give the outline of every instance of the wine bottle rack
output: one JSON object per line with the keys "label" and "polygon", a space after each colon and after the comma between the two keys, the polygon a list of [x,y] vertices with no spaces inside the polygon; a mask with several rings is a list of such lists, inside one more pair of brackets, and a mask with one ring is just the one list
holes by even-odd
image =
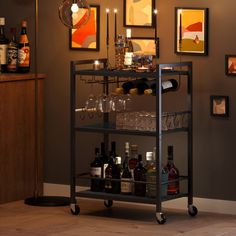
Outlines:
{"label": "wine bottle rack", "polygon": [[[70,96],[70,116],[71,120],[70,135],[71,142],[70,149],[71,181],[70,185],[71,203],[71,210],[72,214],[79,214],[80,211],[79,204],[76,197],[81,197],[103,199],[106,207],[111,207],[113,200],[122,201],[141,203],[148,203],[156,205],[156,219],[159,224],[165,223],[166,218],[162,210],[162,202],[182,197],[187,197],[188,204],[188,212],[190,216],[195,216],[197,213],[197,209],[193,204],[193,153],[192,146],[193,146],[192,123],[192,62],[167,63],[157,64],[155,72],[138,72],[130,70],[115,70],[107,69],[107,59],[98,59],[104,65],[102,69],[97,70],[89,69],[78,69],[78,67],[82,67],[85,65],[93,66],[94,60],[71,61]],[[76,189],[76,183],[78,178],[82,178],[82,175],[78,175],[76,169],[78,156],[76,146],[76,133],[78,132],[103,133],[104,143],[108,143],[109,137],[110,134],[125,135],[149,136],[155,138],[158,155],[156,162],[156,168],[157,172],[156,179],[156,197],[154,198],[131,196],[119,194],[114,194],[103,192],[93,192],[88,190],[77,192]],[[119,78],[124,81],[133,78],[150,78],[156,80],[157,88],[157,94],[154,98],[156,101],[156,131],[127,130],[117,129],[115,125],[109,122],[109,114],[104,112],[102,122],[99,124],[87,125],[76,124],[76,114],[78,110],[77,105],[77,98],[76,83],[78,79],[82,80],[85,76],[99,77],[99,79],[92,80],[102,85],[104,94],[109,94],[109,83],[114,83],[114,77]],[[162,152],[162,135],[180,132],[185,132],[187,136],[187,176],[180,177],[181,182],[183,180],[187,181],[187,191],[174,195],[161,196],[162,176],[161,177],[162,169],[161,165],[163,153]],[[175,128],[167,130],[162,130],[162,99],[161,86],[162,80],[167,76],[176,76],[187,79],[187,112],[189,116],[187,127]],[[166,68],[172,68],[167,70]]]}

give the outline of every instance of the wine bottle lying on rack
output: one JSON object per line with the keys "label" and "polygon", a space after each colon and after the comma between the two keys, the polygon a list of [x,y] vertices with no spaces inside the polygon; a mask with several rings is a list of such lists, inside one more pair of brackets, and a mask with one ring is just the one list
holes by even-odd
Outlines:
{"label": "wine bottle lying on rack", "polygon": [[[150,95],[156,95],[156,80],[148,80],[145,78],[141,78],[143,79],[139,79],[132,81],[130,81],[123,83],[122,87],[116,89],[116,93],[122,94],[126,94],[128,93],[134,95],[141,95],[145,94]],[[179,85],[179,83],[174,79],[170,79],[162,82],[162,93],[165,93],[171,91],[175,91],[178,89]]]}

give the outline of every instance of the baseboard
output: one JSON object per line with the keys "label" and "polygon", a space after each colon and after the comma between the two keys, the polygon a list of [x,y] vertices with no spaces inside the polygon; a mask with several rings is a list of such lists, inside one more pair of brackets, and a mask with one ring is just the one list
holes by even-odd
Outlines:
{"label": "baseboard", "polygon": [[[194,205],[198,208],[199,212],[210,212],[214,213],[225,214],[236,215],[236,201],[219,200],[213,199],[198,198],[194,198],[193,203],[194,201]],[[69,196],[70,194],[70,186],[68,185],[53,184],[49,183],[44,183],[44,195],[57,196]],[[169,201],[163,203],[163,208],[177,209],[180,210],[186,210],[187,206],[187,199],[185,198],[179,198],[181,199],[177,199]],[[77,191],[84,190],[82,189],[87,189],[87,187],[85,187],[77,186]]]}

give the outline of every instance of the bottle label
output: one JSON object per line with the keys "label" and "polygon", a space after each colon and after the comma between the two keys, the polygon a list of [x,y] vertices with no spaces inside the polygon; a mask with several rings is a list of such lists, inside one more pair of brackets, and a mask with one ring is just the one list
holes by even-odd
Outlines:
{"label": "bottle label", "polygon": [[[150,182],[147,185],[147,196],[151,197],[155,197],[156,195],[156,172],[147,172],[146,176],[147,182]],[[152,184],[150,184],[150,183],[154,183]]]}
{"label": "bottle label", "polygon": [[165,89],[172,88],[173,87],[171,82],[169,81],[164,81],[162,84],[162,88]]}
{"label": "bottle label", "polygon": [[103,176],[101,177],[105,178],[106,176],[105,175],[105,171],[108,165],[108,163],[104,163],[103,166]]}
{"label": "bottle label", "polygon": [[124,193],[131,193],[132,191],[132,183],[130,182],[123,182],[126,181],[132,181],[132,179],[128,178],[122,178],[121,181],[121,192]]}
{"label": "bottle label", "polygon": [[99,177],[100,179],[102,172],[102,171],[101,167],[91,167],[90,171],[90,175],[93,177]]}
{"label": "bottle label", "polygon": [[28,46],[27,46],[20,48],[18,51],[18,62],[20,67],[29,67],[30,63],[30,47]]}
{"label": "bottle label", "polygon": [[7,45],[3,44],[1,44],[0,47],[0,61],[1,65],[6,65],[7,63]]}
{"label": "bottle label", "polygon": [[16,48],[10,48],[8,49],[7,58],[7,67],[8,71],[16,71],[17,67],[18,51]]}

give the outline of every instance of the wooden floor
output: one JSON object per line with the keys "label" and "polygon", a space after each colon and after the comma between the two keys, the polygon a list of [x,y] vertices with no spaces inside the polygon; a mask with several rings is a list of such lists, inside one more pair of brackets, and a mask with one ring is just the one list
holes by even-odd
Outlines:
{"label": "wooden floor", "polygon": [[155,218],[155,210],[154,206],[138,205],[114,202],[113,208],[109,209],[105,208],[102,201],[94,200],[80,199],[80,204],[81,212],[79,216],[73,216],[70,212],[69,207],[35,207],[26,205],[21,201],[0,205],[0,236],[83,236],[97,235],[106,236],[120,235],[151,236],[151,235],[166,236],[236,236],[236,216],[211,214],[209,213],[199,213],[197,217],[192,218],[184,211],[176,211],[164,209],[167,217],[167,221],[165,225],[157,225]]}

